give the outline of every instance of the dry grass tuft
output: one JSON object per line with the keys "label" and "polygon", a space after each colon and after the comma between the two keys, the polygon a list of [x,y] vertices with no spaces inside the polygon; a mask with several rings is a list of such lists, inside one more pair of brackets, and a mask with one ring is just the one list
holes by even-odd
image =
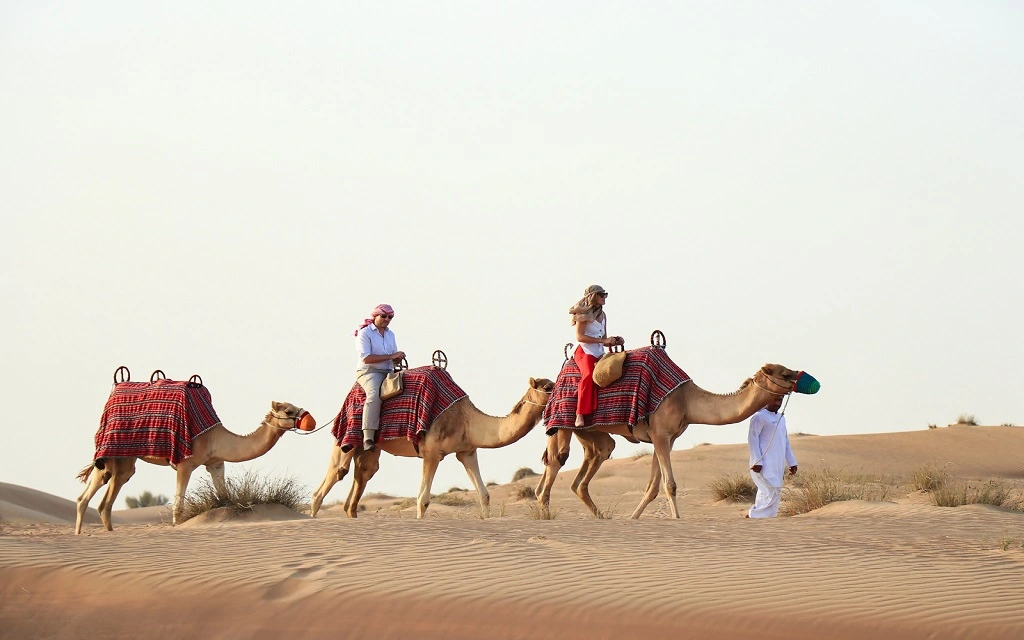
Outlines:
{"label": "dry grass tuft", "polygon": [[6,529],[7,523],[2,519],[4,518],[0,518],[0,535],[5,535],[6,533]]}
{"label": "dry grass tuft", "polygon": [[417,498],[407,498],[394,505],[393,508],[400,511],[417,505]]}
{"label": "dry grass tuft", "polygon": [[980,485],[972,485],[966,482],[948,483],[932,492],[932,502],[935,506],[946,507],[954,507],[972,504],[983,504],[992,505],[1018,511],[1024,511],[1024,499],[1020,496],[1015,496],[1012,487],[1002,480],[990,480]]}
{"label": "dry grass tuft", "polygon": [[558,511],[550,507],[546,508],[536,503],[529,505],[529,515],[531,519],[538,520],[552,520],[556,519],[557,512]]}
{"label": "dry grass tuft", "polygon": [[730,476],[722,475],[711,483],[707,488],[717,500],[728,500],[734,502],[753,502],[757,489],[749,475],[736,475]]}
{"label": "dry grass tuft", "polygon": [[913,472],[910,484],[912,489],[916,490],[929,492],[934,491],[946,485],[949,478],[946,469],[935,464],[926,464],[917,467]]}
{"label": "dry grass tuft", "polygon": [[528,477],[532,477],[540,475],[529,467],[521,467],[514,473],[511,479],[511,482],[516,482],[523,479]]}
{"label": "dry grass tuft", "polygon": [[515,484],[510,493],[510,497],[517,500],[528,499],[536,499],[536,492],[534,487],[520,484]]}
{"label": "dry grass tuft", "polygon": [[638,460],[650,456],[652,456],[654,452],[652,448],[642,448],[634,453],[632,457],[633,460]]}
{"label": "dry grass tuft", "polygon": [[958,416],[955,424],[964,425],[977,426],[977,422],[974,414],[962,413]]}
{"label": "dry grass tuft", "polygon": [[1016,426],[1012,423],[1006,422],[1008,423],[1003,423],[999,426],[1008,427],[1012,427]]}
{"label": "dry grass tuft", "polygon": [[936,429],[938,428],[936,424],[928,424],[928,429]]}
{"label": "dry grass tuft", "polygon": [[396,497],[385,493],[379,492],[371,492],[362,496],[361,500],[371,500],[375,499],[392,500],[396,500]]}
{"label": "dry grass tuft", "polygon": [[182,517],[183,522],[213,509],[222,508],[230,508],[236,513],[251,511],[255,506],[267,504],[278,504],[298,512],[307,512],[309,508],[307,487],[293,477],[281,478],[271,478],[261,477],[253,471],[246,471],[241,478],[226,478],[226,495],[220,495],[208,479],[201,479],[195,489],[185,496]]}
{"label": "dry grass tuft", "polygon": [[[455,494],[450,491],[442,494],[431,496],[431,503],[456,507],[468,506],[474,503],[473,501],[466,498]],[[458,491],[463,491],[460,489],[455,489]]]}
{"label": "dry grass tuft", "polygon": [[498,485],[497,481],[491,480],[490,480],[485,483],[486,488],[487,487],[493,487]]}
{"label": "dry grass tuft", "polygon": [[794,482],[800,489],[785,492],[780,510],[780,514],[790,516],[809,512],[834,502],[855,500],[886,501],[892,487],[880,478],[847,474],[825,468],[820,471],[802,472],[795,477]]}

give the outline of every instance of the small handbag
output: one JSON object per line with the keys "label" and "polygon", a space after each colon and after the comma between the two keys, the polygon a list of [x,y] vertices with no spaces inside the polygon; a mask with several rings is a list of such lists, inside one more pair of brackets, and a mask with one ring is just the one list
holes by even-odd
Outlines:
{"label": "small handbag", "polygon": [[380,390],[380,396],[382,400],[386,401],[400,394],[403,390],[402,375],[400,371],[393,371],[388,373],[382,383]]}
{"label": "small handbag", "polygon": [[600,358],[595,366],[593,373],[593,381],[600,387],[606,387],[617,381],[622,375],[626,354],[622,347],[617,347],[621,350],[606,353]]}

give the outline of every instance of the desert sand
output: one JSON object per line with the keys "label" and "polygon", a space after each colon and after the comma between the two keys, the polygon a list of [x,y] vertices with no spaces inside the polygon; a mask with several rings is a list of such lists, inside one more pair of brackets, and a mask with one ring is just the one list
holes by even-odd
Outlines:
{"label": "desert sand", "polygon": [[[344,517],[341,507],[349,481],[336,486],[316,520],[280,507],[263,507],[242,518],[207,514],[173,528],[163,506],[114,512],[114,532],[103,531],[92,508],[82,536],[73,536],[74,501],[0,482],[0,638],[693,638],[1024,638],[1024,513],[992,506],[935,507],[926,493],[908,489],[908,477],[923,463],[943,464],[951,476],[974,481],[998,479],[1024,490],[1024,428],[953,426],[921,431],[850,436],[791,436],[802,474],[824,468],[885,478],[894,486],[886,501],[839,501],[806,514],[763,521],[743,519],[747,504],[715,500],[707,486],[718,476],[743,474],[747,462],[746,445],[707,445],[673,453],[682,519],[670,521],[663,495],[636,522],[627,519],[647,483],[651,457],[612,458],[591,485],[592,494],[611,519],[594,519],[568,488],[575,470],[562,471],[552,497],[554,520],[535,519],[530,500],[512,499],[513,483],[491,487],[491,519],[481,520],[476,505],[457,507],[432,504],[425,520],[415,521],[415,506],[399,509],[401,498],[371,497],[357,520]],[[122,494],[133,495],[146,488],[128,484]],[[309,464],[327,464],[326,450]],[[379,474],[389,473],[385,455]]]}

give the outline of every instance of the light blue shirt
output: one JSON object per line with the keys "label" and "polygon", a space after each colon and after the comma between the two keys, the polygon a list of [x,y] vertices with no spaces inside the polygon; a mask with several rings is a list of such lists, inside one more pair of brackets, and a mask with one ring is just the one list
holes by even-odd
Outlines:
{"label": "light blue shirt", "polygon": [[355,338],[355,348],[358,355],[357,366],[357,373],[371,370],[386,371],[393,371],[393,363],[389,360],[370,365],[365,363],[364,359],[370,355],[388,355],[398,352],[395,335],[392,330],[386,328],[383,336],[377,329],[372,323],[359,330]]}

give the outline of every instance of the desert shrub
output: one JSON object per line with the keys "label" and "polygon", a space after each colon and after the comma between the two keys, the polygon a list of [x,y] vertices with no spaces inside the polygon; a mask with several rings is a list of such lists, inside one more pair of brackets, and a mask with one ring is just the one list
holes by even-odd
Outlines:
{"label": "desert shrub", "polygon": [[266,504],[278,504],[299,512],[308,510],[308,489],[294,477],[278,478],[263,477],[250,470],[240,478],[226,478],[226,494],[220,495],[208,479],[201,479],[195,489],[185,496],[182,517],[184,521],[216,508],[228,508],[238,513],[251,510],[256,506]]}
{"label": "desert shrub", "polygon": [[493,487],[498,485],[497,481],[491,480],[490,480],[486,482],[485,486],[488,487]]}
{"label": "desert shrub", "polygon": [[513,498],[517,500],[528,499],[536,499],[536,492],[534,487],[520,484],[515,484],[512,488],[510,495]]}
{"label": "desert shrub", "polygon": [[932,492],[931,496],[933,505],[944,507],[955,507],[970,504],[987,504],[1011,509],[1024,512],[1024,500],[1019,496],[1014,496],[1012,488],[1003,481],[999,480],[991,480],[979,485],[973,485],[965,482],[953,483],[948,483]]}
{"label": "desert shrub", "polygon": [[378,492],[373,492],[368,494],[364,494],[361,499],[375,499],[394,500],[397,498],[386,493]]}
{"label": "desert shrub", "polygon": [[530,477],[538,476],[539,474],[534,471],[529,467],[521,467],[514,473],[511,479],[511,482],[516,482],[525,478]]}
{"label": "desert shrub", "polygon": [[1003,423],[999,426],[1008,427],[1014,427],[1015,425],[1011,423],[1007,422],[1008,423]]}
{"label": "desert shrub", "polygon": [[634,461],[653,455],[653,449],[649,448],[642,448],[634,453],[632,457]]}
{"label": "desert shrub", "polygon": [[418,505],[417,504],[417,498],[407,498],[393,506],[396,510],[401,510]]}
{"label": "desert shrub", "polygon": [[442,494],[431,496],[431,503],[436,504],[459,507],[473,504],[473,501],[462,496],[456,495],[450,491]]}
{"label": "desert shrub", "polygon": [[694,444],[694,448],[707,446],[711,446],[713,444],[709,442],[702,442],[695,445]]}
{"label": "desert shrub", "polygon": [[933,464],[926,464],[917,467],[913,472],[910,483],[912,489],[929,492],[945,486],[948,480],[948,475],[946,469]]}
{"label": "desert shrub", "polygon": [[457,486],[453,486],[448,489],[446,493],[463,492],[468,490]]}
{"label": "desert shrub", "polygon": [[722,475],[711,483],[708,487],[712,494],[718,500],[729,500],[735,502],[753,502],[757,489],[749,475],[741,475],[730,476]]}
{"label": "desert shrub", "polygon": [[531,519],[538,520],[552,520],[556,518],[557,511],[553,508],[541,506],[541,505],[535,503],[529,505],[529,515]]}
{"label": "desert shrub", "polygon": [[937,429],[937,425],[935,424],[928,424],[928,429]]}
{"label": "desert shrub", "polygon": [[155,495],[149,491],[145,491],[137,497],[127,496],[125,500],[127,507],[131,509],[145,507],[165,505],[169,503],[169,499],[165,496],[161,494]]}
{"label": "desert shrub", "polygon": [[958,424],[975,426],[978,424],[974,415],[975,414],[962,413],[958,416],[955,424]]}
{"label": "desert shrub", "polygon": [[794,483],[800,489],[785,492],[780,510],[781,515],[796,515],[817,509],[834,502],[853,500],[884,500],[888,497],[891,487],[880,479],[867,476],[856,476],[825,468],[820,471],[804,472],[795,476]]}

